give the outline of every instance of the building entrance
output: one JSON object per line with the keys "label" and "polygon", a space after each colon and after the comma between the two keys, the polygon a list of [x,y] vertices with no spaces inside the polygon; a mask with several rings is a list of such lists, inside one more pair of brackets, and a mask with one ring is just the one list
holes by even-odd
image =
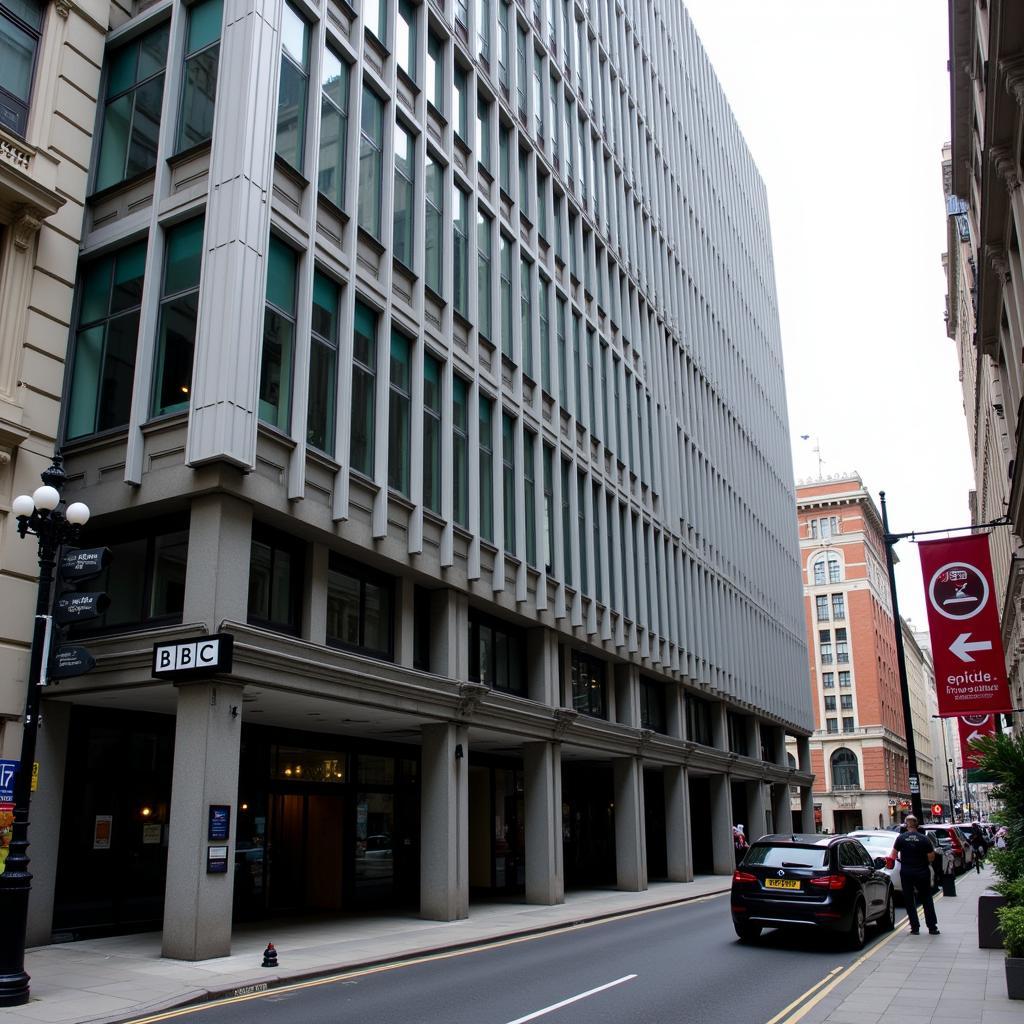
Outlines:
{"label": "building entrance", "polygon": [[836,810],[833,812],[834,822],[834,830],[836,834],[845,833],[863,828],[862,810]]}
{"label": "building entrance", "polygon": [[304,911],[338,911],[343,904],[345,829],[345,799],[340,795],[290,792],[274,794],[271,801],[270,838],[266,853],[267,875],[266,881],[269,909],[275,912]]}

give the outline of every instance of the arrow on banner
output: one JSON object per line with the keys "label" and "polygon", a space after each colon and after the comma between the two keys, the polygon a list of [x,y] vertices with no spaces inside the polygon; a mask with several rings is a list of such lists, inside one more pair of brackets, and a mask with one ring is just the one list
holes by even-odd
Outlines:
{"label": "arrow on banner", "polygon": [[974,730],[967,738],[967,742],[968,744],[972,743],[977,740],[984,739],[986,734],[978,732],[980,731]]}
{"label": "arrow on banner", "polygon": [[975,660],[969,652],[976,651],[992,651],[992,641],[982,641],[968,642],[972,634],[968,632],[960,634],[950,646],[949,650],[965,663],[970,663]]}

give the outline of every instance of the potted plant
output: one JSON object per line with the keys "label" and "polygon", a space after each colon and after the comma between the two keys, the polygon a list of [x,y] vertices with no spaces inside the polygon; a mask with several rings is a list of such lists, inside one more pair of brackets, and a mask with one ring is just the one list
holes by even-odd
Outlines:
{"label": "potted plant", "polygon": [[1008,997],[1012,999],[1024,999],[1024,905],[1008,905],[996,910],[1003,936],[1006,955],[1005,965]]}

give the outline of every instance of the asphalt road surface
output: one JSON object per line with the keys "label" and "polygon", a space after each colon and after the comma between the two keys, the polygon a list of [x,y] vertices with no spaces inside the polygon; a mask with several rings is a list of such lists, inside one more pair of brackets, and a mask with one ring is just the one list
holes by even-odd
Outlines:
{"label": "asphalt road surface", "polygon": [[[290,992],[272,991],[262,997],[197,1008],[173,1020],[193,1024],[350,1024],[555,1024],[674,1024],[693,1021],[702,1024],[764,1024],[836,968],[848,965],[860,955],[844,951],[819,932],[794,934],[766,932],[756,945],[744,945],[735,940],[727,894],[697,902],[390,969],[377,969],[354,977],[306,985]],[[879,940],[875,927],[869,927],[868,946]]]}

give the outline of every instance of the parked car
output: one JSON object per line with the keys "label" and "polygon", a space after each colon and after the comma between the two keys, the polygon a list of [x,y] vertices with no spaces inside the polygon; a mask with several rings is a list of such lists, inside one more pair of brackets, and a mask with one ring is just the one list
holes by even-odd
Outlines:
{"label": "parked car", "polygon": [[[884,870],[891,878],[895,892],[902,897],[902,886],[899,860],[889,858],[897,835],[887,830],[858,830],[847,834],[862,843],[876,862],[880,858],[886,866],[879,868]],[[932,866],[932,887],[937,890],[944,875],[952,872],[953,859],[950,845],[947,840],[947,850],[942,849],[936,836],[931,833],[925,833],[937,854]]]}
{"label": "parked car", "polygon": [[743,942],[757,939],[765,927],[822,929],[842,935],[850,949],[860,949],[865,941],[867,924],[875,922],[882,931],[893,929],[895,918],[894,886],[887,872],[879,869],[865,847],[857,840],[844,835],[790,834],[765,836],[753,843],[732,877],[731,910],[735,931]]}
{"label": "parked car", "polygon": [[950,843],[954,864],[954,873],[963,873],[973,862],[973,851],[959,827],[948,823],[931,823],[921,826],[920,830],[928,834],[934,834],[939,837],[946,837]]}

